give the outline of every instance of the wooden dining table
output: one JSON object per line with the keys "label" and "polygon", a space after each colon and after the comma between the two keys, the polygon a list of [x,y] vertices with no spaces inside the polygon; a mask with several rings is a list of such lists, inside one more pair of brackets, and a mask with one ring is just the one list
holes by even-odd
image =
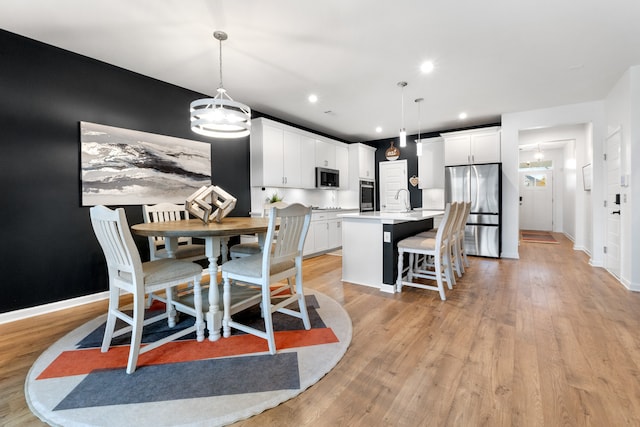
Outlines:
{"label": "wooden dining table", "polygon": [[210,341],[215,341],[219,339],[222,325],[222,313],[220,309],[217,277],[218,267],[217,261],[221,254],[222,243],[227,241],[230,237],[247,234],[257,234],[262,243],[268,227],[269,218],[239,217],[226,217],[220,222],[211,222],[206,224],[198,219],[194,219],[174,221],[164,221],[131,225],[132,232],[137,235],[149,237],[154,236],[164,237],[168,254],[172,257],[176,250],[179,237],[186,237],[199,238],[205,240],[205,254],[209,262],[209,268],[210,283],[208,295],[209,303],[209,310],[206,315]]}

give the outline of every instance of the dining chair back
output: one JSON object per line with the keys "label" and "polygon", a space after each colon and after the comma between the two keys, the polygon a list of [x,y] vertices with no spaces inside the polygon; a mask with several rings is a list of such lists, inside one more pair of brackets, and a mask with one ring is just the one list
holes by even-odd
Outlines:
{"label": "dining chair back", "polygon": [[463,260],[461,249],[461,244],[464,245],[464,233],[467,215],[466,213],[467,205],[468,204],[470,208],[470,202],[459,202],[459,204],[451,231],[451,240],[450,244],[451,254],[451,259],[456,273],[458,277],[462,277],[465,267]]}
{"label": "dining chair back", "polygon": [[[169,254],[166,248],[166,242],[164,237],[158,236],[148,236],[150,255],[150,259],[153,260],[172,257],[177,259],[189,261],[194,261],[202,259],[206,259],[204,244],[194,243],[192,238],[188,237],[178,237],[178,247],[175,254]],[[171,203],[161,203],[154,205],[143,205],[143,215],[145,223],[149,223],[169,221],[175,221],[189,219],[189,215],[184,205],[180,205]]]}
{"label": "dining chair back", "polygon": [[[258,236],[250,236],[256,238],[259,241],[251,242],[245,242],[234,245],[229,248],[229,255],[231,259],[253,255],[261,252],[264,244]],[[289,205],[285,202],[279,201],[280,202],[266,203],[264,204],[261,217],[266,217],[272,207],[283,208]],[[249,236],[245,236],[246,239]]]}
{"label": "dining chair back", "polygon": [[[202,267],[195,263],[170,259],[161,259],[148,262],[142,262],[128,225],[124,210],[120,208],[112,210],[103,206],[95,206],[90,209],[90,216],[95,235],[103,251],[107,265],[109,285],[109,308],[101,350],[107,353],[113,338],[131,332],[130,348],[126,372],[130,374],[135,371],[139,354],[145,353],[179,337],[195,332],[199,341],[204,340],[204,327],[200,281]],[[143,327],[160,320],[170,318],[174,324],[174,309],[197,318],[195,324],[140,348],[141,344]],[[145,319],[145,294],[158,291],[167,291],[167,304],[164,313]],[[172,296],[172,289],[189,282],[193,283],[194,291],[193,305],[189,305]],[[133,295],[133,315],[121,308],[120,297],[123,292]],[[115,331],[117,318],[129,325]]]}
{"label": "dining chair back", "polygon": [[[270,354],[276,354],[276,348],[273,326],[272,313],[279,312],[302,319],[305,329],[310,329],[310,323],[306,307],[303,286],[302,262],[304,243],[308,231],[311,218],[311,208],[297,203],[281,208],[274,206],[269,209],[269,222],[265,242],[273,242],[271,250],[264,250],[260,253],[228,261],[222,265],[222,275],[224,283],[223,296],[223,336],[228,337],[232,327],[263,338],[267,340]],[[231,314],[237,312],[238,305],[245,307],[261,303],[265,328],[265,332],[237,322],[231,318]],[[238,289],[244,290],[248,286],[254,286],[259,292],[255,295],[231,305],[231,295]],[[294,302],[298,302],[298,311],[286,307]],[[295,288],[290,282],[295,279]],[[286,284],[282,283],[286,279]]]}

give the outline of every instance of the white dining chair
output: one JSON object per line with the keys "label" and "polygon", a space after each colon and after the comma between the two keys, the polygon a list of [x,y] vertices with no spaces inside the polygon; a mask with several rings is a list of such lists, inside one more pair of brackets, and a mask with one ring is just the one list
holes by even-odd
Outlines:
{"label": "white dining chair", "polygon": [[[264,244],[257,236],[251,236],[256,238],[258,240],[254,242],[248,242],[240,243],[233,245],[229,249],[229,255],[231,259],[239,258],[248,256],[260,253]],[[280,202],[268,203],[264,204],[262,213],[261,217],[266,217],[272,207],[283,208],[289,205],[285,202],[279,201]]]}
{"label": "white dining chair", "polygon": [[[302,261],[304,243],[311,219],[311,208],[297,203],[283,208],[271,207],[269,214],[269,223],[265,242],[274,242],[271,250],[265,250],[257,254],[230,260],[222,265],[223,289],[223,335],[227,338],[230,334],[230,328],[235,328],[267,340],[270,354],[276,354],[272,315],[275,311],[302,319],[305,330],[310,328],[303,287]],[[237,311],[237,305],[249,306],[261,303],[265,329],[262,331],[240,323],[231,318],[231,313]],[[236,289],[244,291],[248,285],[257,288],[257,294],[231,306],[231,298]],[[286,307],[294,302],[298,303],[298,312]],[[276,224],[280,226],[276,237]],[[290,282],[295,279],[295,286]],[[286,284],[282,283],[286,278]]]}
{"label": "white dining chair", "polygon": [[[192,237],[179,237],[177,249],[172,254],[167,250],[166,239],[161,236],[149,236],[148,238],[150,257],[151,261],[160,259],[173,258],[185,261],[193,261],[206,260],[205,249],[205,245],[201,243],[194,243]],[[189,219],[189,214],[184,205],[163,202],[153,205],[142,205],[144,223],[152,223],[170,221],[176,221]],[[150,307],[154,299],[167,303],[167,299],[157,295],[156,293],[149,293],[147,298],[146,307]],[[174,326],[172,321],[170,326]]]}
{"label": "white dining chair", "polygon": [[[136,369],[138,356],[185,335],[196,332],[198,342],[204,340],[204,327],[200,281],[203,268],[196,263],[168,258],[146,262],[142,262],[127,222],[124,209],[111,210],[103,206],[95,206],[90,209],[91,222],[96,236],[106,258],[109,283],[109,307],[101,351],[108,352],[112,338],[131,332],[130,348],[126,372],[131,375]],[[163,319],[170,319],[174,316],[173,307],[181,312],[195,317],[195,324],[149,344],[141,348],[142,331],[145,326]],[[164,313],[148,319],[144,319],[146,294],[175,288],[186,283],[193,283],[193,306],[173,298],[171,292],[167,291],[167,305]],[[131,316],[120,307],[120,297],[122,293],[133,294],[133,313]],[[115,331],[117,318],[129,325]]]}
{"label": "white dining chair", "polygon": [[[441,299],[446,300],[444,285],[446,281],[448,289],[452,289],[453,277],[451,254],[450,248],[451,228],[453,227],[458,205],[457,203],[446,204],[444,215],[435,237],[412,236],[397,242],[398,254],[398,274],[396,282],[396,291],[401,292],[403,286],[410,286],[425,289],[438,291]],[[428,262],[416,263],[414,257],[422,255],[432,260],[432,265]],[[415,281],[414,278],[422,278],[437,281],[435,286]],[[407,267],[404,268],[404,253],[409,253]]]}
{"label": "white dining chair", "polygon": [[[174,254],[169,254],[166,248],[165,238],[160,236],[148,236],[150,255],[150,259],[154,260],[172,257],[179,260],[191,261],[202,260],[206,259],[205,252],[205,244],[194,243],[192,238],[188,237],[179,237],[177,249]],[[145,223],[149,223],[169,221],[175,221],[189,219],[188,213],[184,205],[169,203],[166,202],[153,205],[143,205],[143,217]]]}

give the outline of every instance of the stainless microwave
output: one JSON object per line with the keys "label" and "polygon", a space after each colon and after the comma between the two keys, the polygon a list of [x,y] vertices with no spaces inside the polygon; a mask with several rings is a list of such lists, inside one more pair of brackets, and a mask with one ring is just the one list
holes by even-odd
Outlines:
{"label": "stainless microwave", "polygon": [[324,168],[320,167],[316,167],[316,188],[330,189],[339,187],[339,171],[334,169]]}

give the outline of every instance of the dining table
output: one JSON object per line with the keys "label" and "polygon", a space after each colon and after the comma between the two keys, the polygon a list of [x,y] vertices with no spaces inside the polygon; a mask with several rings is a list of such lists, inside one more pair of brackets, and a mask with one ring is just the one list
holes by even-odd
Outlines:
{"label": "dining table", "polygon": [[249,234],[258,234],[259,242],[263,245],[268,226],[269,218],[243,217],[225,217],[219,222],[213,222],[205,223],[199,219],[193,219],[173,221],[163,221],[131,225],[131,229],[134,234],[147,237],[152,236],[164,237],[167,251],[170,257],[176,252],[179,237],[189,237],[203,239],[205,243],[205,254],[209,263],[208,267],[210,280],[208,295],[209,309],[206,315],[207,328],[209,332],[209,339],[216,342],[221,336],[220,332],[222,325],[222,312],[219,306],[220,299],[217,279],[218,265],[217,261],[221,254],[221,247],[230,237]]}

